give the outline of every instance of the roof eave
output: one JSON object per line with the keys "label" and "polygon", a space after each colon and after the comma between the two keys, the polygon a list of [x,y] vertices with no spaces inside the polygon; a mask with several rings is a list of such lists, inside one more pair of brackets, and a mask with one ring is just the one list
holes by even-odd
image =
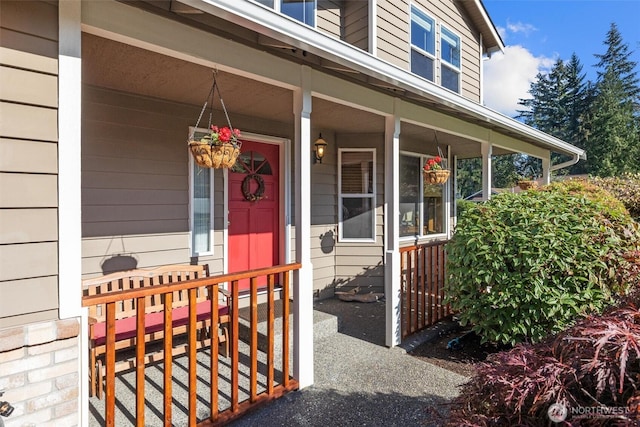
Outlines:
{"label": "roof eave", "polygon": [[[338,39],[320,34],[317,30],[299,22],[280,15],[265,7],[253,2],[239,2],[235,0],[180,0],[185,4],[251,29],[261,34],[284,42],[374,78],[446,106],[452,109],[471,116],[480,121],[499,127],[504,131],[534,140],[552,151],[584,158],[585,154],[583,150],[524,124],[436,85],[399,67],[387,62]],[[480,5],[479,0],[473,0]]]}

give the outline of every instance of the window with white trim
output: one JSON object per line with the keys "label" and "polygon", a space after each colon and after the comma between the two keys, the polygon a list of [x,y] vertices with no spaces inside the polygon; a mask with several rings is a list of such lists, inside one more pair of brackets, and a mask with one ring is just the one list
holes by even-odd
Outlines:
{"label": "window with white trim", "polygon": [[460,37],[455,34],[442,25],[441,28],[440,41],[441,63],[441,86],[458,93],[460,92],[460,68],[461,54]]}
{"label": "window with white trim", "polygon": [[445,222],[445,185],[431,185],[425,183],[422,174],[423,166],[430,157],[417,154],[401,153],[399,167],[400,175],[399,183],[400,237],[408,237],[417,238],[446,233]]}
{"label": "window with white trim", "polygon": [[317,6],[317,0],[254,0],[259,3],[280,12],[312,27],[315,27],[315,14]]}
{"label": "window with white trim", "polygon": [[[194,161],[193,157],[189,152],[190,166],[190,218],[191,250],[193,256],[212,254],[213,250],[213,169],[209,168],[202,168]],[[206,129],[198,129],[195,133],[195,138],[199,139],[207,133]],[[194,129],[190,128],[190,135]]]}
{"label": "window with white trim", "polygon": [[427,79],[431,81],[435,81],[434,69],[435,59],[435,20],[431,18],[416,7],[412,5],[411,8],[411,72]]}
{"label": "window with white trim", "polygon": [[375,213],[376,199],[375,195],[376,181],[376,167],[375,163],[376,149],[339,149],[339,169],[338,173],[339,197],[339,241],[362,241],[375,242]]}

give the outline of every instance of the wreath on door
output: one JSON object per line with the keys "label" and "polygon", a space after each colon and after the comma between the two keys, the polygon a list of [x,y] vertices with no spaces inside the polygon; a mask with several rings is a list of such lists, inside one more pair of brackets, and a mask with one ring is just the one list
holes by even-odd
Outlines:
{"label": "wreath on door", "polygon": [[[265,186],[263,178],[258,174],[248,174],[242,182],[242,193],[245,199],[245,200],[253,202],[263,199],[264,196]],[[258,185],[257,190],[252,194],[250,190],[250,185],[252,180],[256,181]]]}

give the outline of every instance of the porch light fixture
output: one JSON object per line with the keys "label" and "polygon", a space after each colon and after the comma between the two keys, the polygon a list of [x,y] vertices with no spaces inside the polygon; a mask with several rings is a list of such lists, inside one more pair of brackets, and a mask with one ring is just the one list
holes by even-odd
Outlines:
{"label": "porch light fixture", "polygon": [[322,137],[321,133],[320,132],[319,137],[315,142],[314,145],[315,149],[314,152],[314,163],[322,163],[322,160],[325,154],[325,150],[328,144],[327,143]]}

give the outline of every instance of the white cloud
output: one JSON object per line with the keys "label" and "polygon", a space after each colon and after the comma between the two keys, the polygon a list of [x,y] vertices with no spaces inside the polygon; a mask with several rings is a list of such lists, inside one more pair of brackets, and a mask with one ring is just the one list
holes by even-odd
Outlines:
{"label": "white cloud", "polygon": [[526,36],[535,31],[537,31],[537,28],[531,24],[521,23],[523,22],[511,23],[509,20],[507,23],[507,28],[509,32],[514,33],[522,33]]}
{"label": "white cloud", "polygon": [[493,54],[491,59],[484,61],[484,102],[486,106],[514,118],[517,109],[523,109],[518,103],[518,99],[530,98],[528,91],[532,82],[535,81],[536,75],[540,72],[546,72],[553,66],[555,59],[542,56],[536,57],[524,47],[518,45],[505,47],[505,54],[499,53]]}

